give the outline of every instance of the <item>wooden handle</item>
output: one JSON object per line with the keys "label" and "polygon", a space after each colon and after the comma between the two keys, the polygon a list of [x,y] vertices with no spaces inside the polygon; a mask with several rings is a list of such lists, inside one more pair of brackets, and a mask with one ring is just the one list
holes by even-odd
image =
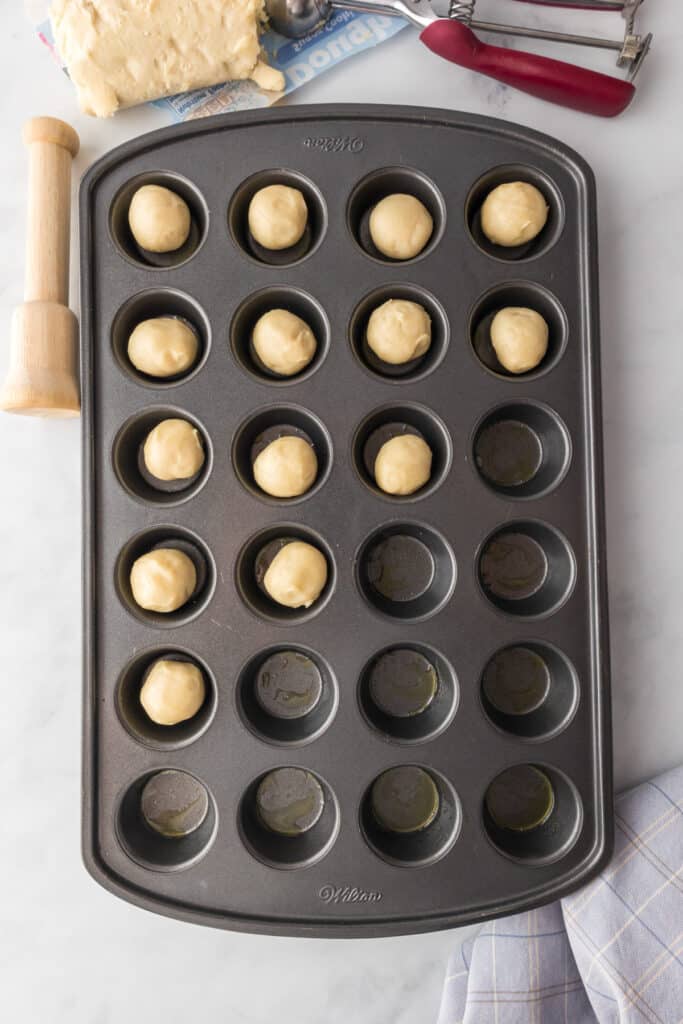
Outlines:
{"label": "wooden handle", "polygon": [[51,118],[33,118],[24,126],[23,138],[29,150],[29,176],[26,265],[24,303],[15,310],[12,323],[9,371],[0,395],[0,407],[11,412],[54,417],[78,415],[80,409],[77,368],[78,323],[68,305],[71,179],[72,160],[79,150],[79,136],[67,123]]}

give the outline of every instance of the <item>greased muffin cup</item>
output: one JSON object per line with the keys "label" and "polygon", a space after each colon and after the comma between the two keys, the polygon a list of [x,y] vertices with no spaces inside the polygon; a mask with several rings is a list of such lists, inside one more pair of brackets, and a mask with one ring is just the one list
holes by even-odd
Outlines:
{"label": "greased muffin cup", "polygon": [[[238,930],[316,936],[389,935],[449,927],[530,908],[582,885],[604,865],[611,849],[609,683],[600,407],[595,198],[593,174],[581,158],[556,141],[513,125],[455,112],[343,105],[238,113],[160,131],[111,152],[88,172],[81,187],[83,415],[86,494],[84,552],[85,666],[84,848],[87,868],[102,885],[129,901],[171,916]],[[134,188],[147,182],[175,189],[189,205],[193,224],[187,246],[158,260],[137,249],[125,224]],[[529,181],[542,191],[550,211],[538,238],[516,248],[496,247],[481,232],[480,209],[489,191],[507,181]],[[129,569],[146,550],[176,546],[194,560],[198,585],[184,606],[169,614],[144,611],[132,599]],[[418,301],[431,319],[431,347],[406,365],[384,364],[366,344],[372,310],[391,299]],[[145,318],[182,318],[197,335],[196,359],[175,377],[154,377],[135,369],[126,352],[130,334]],[[166,487],[145,474],[138,452],[149,430],[165,418],[184,418],[198,431],[206,457],[198,475]],[[266,251],[249,236],[247,206],[257,189],[279,182],[301,190],[308,210],[306,230],[292,250]],[[169,727],[150,721],[139,692],[159,659],[191,662],[203,673],[206,699],[192,717]],[[429,210],[434,228],[422,251],[402,262],[376,250],[367,227],[375,204],[395,192],[412,194]],[[499,363],[490,341],[490,321],[504,306],[532,307],[549,323],[548,352],[532,371],[514,376]],[[252,344],[253,325],[270,309],[284,309],[304,320],[317,339],[315,354],[297,374],[278,376],[261,363]],[[279,606],[263,587],[264,572],[291,540],[317,547],[327,566],[326,584],[309,607]],[[304,493],[279,499],[257,486],[252,464],[266,444],[283,436],[299,437],[314,449],[318,474]],[[409,495],[386,494],[377,486],[373,464],[383,443],[402,434],[420,435],[432,451],[431,479]]]}

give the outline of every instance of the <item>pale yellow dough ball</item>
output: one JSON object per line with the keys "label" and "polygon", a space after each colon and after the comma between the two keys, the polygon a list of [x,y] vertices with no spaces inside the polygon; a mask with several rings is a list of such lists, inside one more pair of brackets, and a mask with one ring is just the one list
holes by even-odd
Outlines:
{"label": "pale yellow dough ball", "polygon": [[382,445],[375,461],[374,470],[376,483],[380,489],[386,493],[398,496],[410,495],[425,486],[431,477],[432,452],[428,444],[419,436],[404,434],[390,439]]}
{"label": "pale yellow dough ball", "polygon": [[422,202],[412,195],[401,193],[394,193],[380,200],[372,210],[369,221],[370,236],[374,244],[383,255],[399,260],[407,260],[415,257],[423,250],[433,233],[433,218]]}
{"label": "pale yellow dough ball", "polygon": [[265,493],[278,498],[289,498],[301,495],[308,491],[315,481],[318,470],[318,462],[312,446],[303,438],[295,436],[284,436],[269,443],[254,460],[253,471],[255,482]]}
{"label": "pale yellow dough ball", "polygon": [[140,247],[151,252],[160,253],[172,252],[180,248],[188,239],[191,227],[191,214],[187,203],[176,193],[162,186],[150,184],[140,187],[134,194],[130,204],[128,218],[131,231],[135,240]]}
{"label": "pale yellow dough ball", "polygon": [[521,307],[506,307],[498,312],[492,320],[490,331],[491,341],[499,361],[505,369],[514,374],[526,373],[538,366],[547,352],[549,333],[548,325],[542,316],[534,310]]}
{"label": "pale yellow dough ball", "polygon": [[262,315],[254,326],[252,337],[253,347],[261,362],[273,372],[285,376],[292,376],[302,371],[312,360],[317,348],[317,342],[313,332],[306,322],[296,315],[284,309],[273,309]]}
{"label": "pale yellow dough ball", "polygon": [[369,348],[384,362],[395,365],[404,364],[425,354],[431,345],[431,320],[425,308],[417,302],[401,299],[389,299],[373,311],[368,321],[366,335]]}
{"label": "pale yellow dough ball", "polygon": [[301,190],[281,184],[274,184],[258,190],[251,199],[248,210],[248,223],[250,232],[255,241],[267,249],[277,251],[289,248],[297,243],[303,237],[308,219],[308,210]]}
{"label": "pale yellow dough ball", "polygon": [[488,239],[494,243],[506,247],[512,247],[524,244],[535,238],[546,224],[548,213],[548,206],[544,197],[538,188],[526,182],[517,181],[499,185],[488,194],[481,209],[481,227]]}
{"label": "pale yellow dough ball", "polygon": [[160,480],[171,481],[192,478],[199,472],[205,462],[205,454],[200,433],[190,422],[179,418],[170,418],[160,422],[148,434],[143,447],[143,456],[145,465],[150,474]]}
{"label": "pale yellow dough ball", "polygon": [[133,564],[130,575],[130,583],[133,597],[138,606],[144,609],[161,613],[171,613],[183,606],[192,595],[196,586],[197,576],[193,562],[184,552],[173,548],[160,548],[148,552],[139,557]]}
{"label": "pale yellow dough ball", "polygon": [[319,597],[327,581],[328,572],[326,558],[314,545],[301,541],[293,541],[288,543],[280,550],[272,561],[264,577],[263,584],[266,591],[275,602],[290,608],[310,607]]}
{"label": "pale yellow dough ball", "polygon": [[150,668],[140,691],[140,702],[151,721],[164,726],[173,726],[194,717],[204,703],[206,692],[205,680],[200,669],[191,662],[168,659],[157,659]]}
{"label": "pale yellow dough ball", "polygon": [[158,317],[143,321],[136,326],[130,335],[127,348],[128,357],[133,366],[141,372],[150,376],[163,378],[180,374],[188,370],[196,362],[199,346],[197,334],[186,322],[176,317]]}

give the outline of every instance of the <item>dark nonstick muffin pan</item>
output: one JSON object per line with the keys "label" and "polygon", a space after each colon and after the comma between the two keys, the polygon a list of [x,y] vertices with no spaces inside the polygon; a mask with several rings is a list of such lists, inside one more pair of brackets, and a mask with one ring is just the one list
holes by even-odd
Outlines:
{"label": "dark nonstick muffin pan", "polygon": [[[611,851],[609,682],[601,439],[595,194],[592,172],[580,157],[552,139],[504,122],[453,112],[392,107],[299,107],[213,118],[153,133],[116,149],[88,171],[81,188],[83,376],[85,479],[85,689],[84,846],[87,868],[105,887],[137,905],[186,920],[248,931],[321,936],[380,936],[448,927],[533,907],[573,890],[599,871]],[[136,185],[164,183],[187,199],[194,220],[190,240],[174,259],[153,262],[134,247],[126,212]],[[491,245],[481,233],[479,210],[488,190],[511,179],[536,183],[549,203],[548,222],[537,239],[513,251]],[[158,489],[139,472],[138,451],[148,429],[168,417],[186,417],[200,432],[207,462],[185,489]],[[369,349],[364,334],[371,311],[387,298],[417,299],[432,317],[433,343],[425,357],[401,368],[385,366]],[[198,359],[185,375],[160,381],[140,373],[127,361],[127,337],[141,319],[179,315],[199,334]],[[149,549],[175,545],[191,556],[198,582],[188,604],[169,615],[135,607],[128,577],[133,560]],[[310,221],[302,244],[273,258],[249,239],[246,210],[256,188],[278,182],[302,188]],[[423,253],[404,263],[384,259],[368,239],[368,213],[383,196],[396,191],[417,195],[432,213],[435,229]],[[190,661],[203,672],[207,698],[195,718],[170,727],[152,724],[139,703],[140,688],[157,658]],[[306,319],[318,339],[317,357],[298,376],[278,378],[259,363],[250,340],[255,319],[277,306]],[[261,576],[285,539],[307,540],[325,554],[328,584],[311,608],[286,609],[270,601]],[[278,500],[258,491],[250,464],[265,442],[284,433],[309,439],[318,454],[319,478],[306,496]],[[534,307],[549,323],[548,353],[539,367],[519,377],[505,373],[490,344],[487,323],[505,305]],[[409,498],[390,497],[377,489],[371,470],[378,443],[403,432],[424,437],[434,452],[431,481]]]}

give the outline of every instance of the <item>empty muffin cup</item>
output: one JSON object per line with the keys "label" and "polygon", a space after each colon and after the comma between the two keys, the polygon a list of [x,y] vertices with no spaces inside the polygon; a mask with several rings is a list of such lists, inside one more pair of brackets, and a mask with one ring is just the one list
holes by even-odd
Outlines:
{"label": "empty muffin cup", "polygon": [[543,772],[532,765],[518,765],[505,771],[496,777],[487,789],[485,800],[488,814],[498,828],[522,832],[537,828],[549,818],[554,806],[554,792],[549,779]]}
{"label": "empty muffin cup", "polygon": [[[434,250],[443,235],[446,217],[446,207],[442,196],[432,181],[419,171],[404,167],[389,167],[372,172],[360,181],[352,191],[347,208],[347,224],[352,235],[361,249],[373,259],[385,263],[404,265],[423,258]],[[379,250],[373,241],[370,231],[370,218],[373,210],[382,199],[395,194],[411,195],[425,207],[432,219],[433,224],[431,234],[420,252],[408,259],[393,259]]]}
{"label": "empty muffin cup", "polygon": [[[157,171],[138,175],[125,184],[116,195],[111,206],[109,224],[111,235],[120,252],[133,262],[148,268],[168,269],[182,265],[192,258],[203,243],[207,233],[209,214],[205,201],[195,186],[187,179],[175,173]],[[165,252],[158,252],[143,248],[136,240],[129,224],[129,211],[134,195],[145,185],[160,186],[179,196],[189,208],[190,222],[189,232],[185,241],[176,249]]]}
{"label": "empty muffin cup", "polygon": [[388,652],[374,664],[370,674],[369,685],[369,695],[378,708],[388,715],[401,718],[411,717],[425,711],[433,701],[438,687],[438,678],[435,667],[420,652],[403,649]]}
{"label": "empty muffin cup", "polygon": [[[352,443],[352,451],[355,468],[362,482],[374,493],[388,500],[400,502],[413,501],[433,493],[441,484],[447,475],[451,465],[452,451],[450,436],[444,423],[430,410],[413,402],[400,405],[386,405],[376,410],[364,419],[356,431]],[[432,454],[430,479],[421,487],[409,494],[397,495],[387,493],[378,486],[375,474],[376,460],[384,444],[393,439],[408,435],[418,437],[427,444]]]}
{"label": "empty muffin cup", "polygon": [[135,781],[126,791],[120,803],[117,816],[117,835],[122,846],[129,856],[144,867],[152,870],[169,871],[189,867],[203,856],[212,844],[217,828],[217,814],[214,801],[206,786],[191,773],[174,769],[164,769],[147,773]]}
{"label": "empty muffin cup", "polygon": [[528,520],[507,523],[495,531],[483,544],[478,559],[478,573],[481,586],[486,596],[498,609],[511,615],[532,617],[546,615],[555,611],[565,602],[572,590],[575,578],[575,560],[567,540],[555,529],[541,522]]}
{"label": "empty muffin cup", "polygon": [[[368,371],[384,380],[399,384],[421,379],[430,373],[440,364],[446,353],[449,341],[449,325],[447,316],[441,304],[427,290],[411,284],[397,283],[379,287],[364,297],[353,311],[349,326],[349,338],[352,350],[357,359]],[[429,347],[424,354],[404,363],[391,363],[379,357],[369,345],[367,335],[368,324],[373,311],[392,300],[406,300],[420,305],[429,316],[431,327],[431,339]]]}
{"label": "empty muffin cup", "polygon": [[382,859],[400,866],[423,866],[436,861],[449,850],[457,838],[460,822],[460,811],[456,795],[449,783],[437,773],[418,764],[394,766],[380,774],[367,789],[361,805],[361,827],[367,842]]}
{"label": "empty muffin cup", "polygon": [[[254,414],[237,429],[232,450],[233,465],[242,485],[252,494],[264,501],[289,504],[304,500],[316,493],[328,478],[332,461],[332,447],[329,433],[321,421],[311,413],[299,406],[284,405],[280,406],[269,406]],[[263,490],[254,479],[254,461],[272,442],[284,437],[300,438],[310,446],[317,463],[317,474],[312,484],[303,494],[287,497],[276,497]]]}
{"label": "empty muffin cup", "polygon": [[313,660],[301,652],[286,650],[270,655],[259,668],[255,682],[254,693],[257,701],[266,713],[282,719],[298,719],[312,712],[320,700],[322,689],[322,681],[319,669]]}
{"label": "empty muffin cup", "polygon": [[517,860],[540,864],[549,863],[565,855],[574,843],[580,831],[582,820],[581,802],[575,788],[563,774],[548,765],[518,764],[504,770],[491,781],[485,793],[483,811],[484,825],[488,836],[500,851]]}
{"label": "empty muffin cup", "polygon": [[[560,360],[566,348],[568,337],[568,323],[566,313],[555,296],[539,284],[526,281],[514,281],[495,286],[482,295],[472,309],[469,320],[470,341],[475,355],[484,368],[497,376],[513,381],[528,381],[549,372]],[[511,373],[499,360],[491,340],[491,327],[496,314],[508,307],[530,309],[539,314],[548,326],[548,340],[545,355],[537,366],[523,373]]]}
{"label": "empty muffin cup", "polygon": [[[269,527],[252,537],[243,548],[237,560],[236,579],[238,590],[243,600],[252,611],[264,618],[284,624],[302,622],[318,614],[327,603],[333,592],[336,582],[336,572],[334,560],[330,547],[320,536],[308,529],[295,524],[286,523]],[[293,541],[302,541],[310,545],[324,556],[327,570],[326,582],[317,598],[307,607],[289,607],[274,600],[265,587],[265,577],[274,559],[284,547]]]}
{"label": "empty muffin cup", "polygon": [[490,659],[483,672],[481,684],[481,696],[484,709],[491,722],[503,731],[527,740],[545,740],[563,730],[570,722],[578,705],[579,690],[576,672],[566,656],[551,645],[537,641],[530,641],[515,645],[511,645],[501,649]]}
{"label": "empty muffin cup", "polygon": [[[515,262],[533,259],[548,251],[558,240],[564,225],[564,207],[560,192],[550,178],[537,169],[527,165],[509,164],[492,169],[480,177],[471,189],[466,201],[465,218],[470,237],[476,246],[488,256],[501,261]],[[540,191],[547,205],[547,219],[541,230],[535,237],[520,245],[510,246],[497,244],[487,237],[482,228],[481,212],[484,201],[497,186],[512,182],[523,182],[533,186]]]}
{"label": "empty muffin cup", "polygon": [[453,669],[443,656],[425,645],[415,643],[410,645],[395,645],[380,652],[364,667],[359,684],[359,703],[364,716],[370,725],[383,735],[404,743],[416,743],[432,739],[451,723],[457,704],[457,683]]}
{"label": "empty muffin cup", "polygon": [[240,831],[246,846],[256,858],[273,867],[286,869],[301,868],[320,860],[334,843],[339,829],[339,811],[336,799],[328,785],[320,776],[298,766],[283,766],[265,773],[251,783],[241,802],[239,816]]}
{"label": "empty muffin cup", "polygon": [[[327,228],[327,213],[322,195],[312,181],[297,172],[284,169],[273,169],[258,172],[247,179],[236,189],[228,208],[228,227],[233,240],[238,247],[250,257],[260,263],[275,267],[294,265],[313,253],[320,244]],[[249,204],[258,191],[273,185],[280,185],[298,190],[303,196],[307,211],[306,225],[302,236],[296,243],[284,249],[270,249],[259,243],[253,236],[249,227]]]}
{"label": "empty muffin cup", "polygon": [[[136,654],[121,673],[116,690],[116,704],[120,720],[128,732],[139,742],[157,749],[177,749],[196,741],[209,727],[215,715],[217,704],[217,686],[213,675],[206,664],[193,653],[177,647],[162,647]],[[172,661],[193,666],[201,672],[205,690],[204,701],[193,716],[172,725],[160,724],[149,717],[141,703],[140,696],[143,687],[155,665],[161,661]]]}
{"label": "empty muffin cup", "polygon": [[373,532],[362,545],[356,560],[356,572],[359,589],[370,605],[389,617],[405,620],[426,618],[440,610],[450,597],[455,584],[455,560],[449,545],[443,537],[432,529],[417,523],[392,523]]}
{"label": "empty muffin cup", "polygon": [[[118,593],[123,604],[134,616],[155,626],[171,628],[193,619],[203,611],[213,595],[216,574],[213,560],[203,541],[194,533],[182,527],[169,525],[155,527],[138,534],[126,543],[118,557],[115,572],[115,580]],[[148,552],[161,549],[171,549],[180,551],[189,558],[195,569],[195,585],[192,593],[183,605],[171,612],[161,612],[143,608],[136,602],[132,592],[130,577],[133,565],[138,558]]]}
{"label": "empty muffin cup", "polygon": [[[212,464],[212,451],[206,430],[196,418],[183,410],[167,407],[149,409],[132,417],[123,425],[114,442],[113,451],[114,468],[121,483],[129,493],[145,502],[170,505],[183,501],[197,493],[208,479]],[[181,419],[197,431],[204,457],[201,465],[197,472],[188,477],[169,480],[160,479],[152,474],[145,463],[144,448],[147,437],[159,424],[168,419]]]}
{"label": "empty muffin cup", "polygon": [[260,653],[251,659],[241,671],[237,686],[237,698],[240,714],[251,731],[264,740],[278,745],[307,743],[316,738],[327,728],[335,714],[338,702],[337,687],[330,668],[318,654],[297,644],[279,646]]}
{"label": "empty muffin cup", "polygon": [[315,826],[321,817],[324,805],[324,797],[322,787],[313,774],[298,768],[280,768],[270,772],[261,779],[256,792],[256,804],[257,812],[263,825],[279,835],[290,836],[299,836]]}
{"label": "empty muffin cup", "polygon": [[152,775],[142,788],[140,796],[140,810],[145,823],[158,834],[168,838],[178,838],[188,836],[200,828],[207,816],[209,804],[208,793],[202,784],[186,773],[173,770],[166,770]]}
{"label": "empty muffin cup", "polygon": [[476,429],[473,442],[474,465],[482,479],[495,491],[509,498],[528,498],[537,497],[555,488],[565,475],[570,461],[570,444],[568,432],[556,413],[540,403],[526,401],[498,406],[484,418]]}
{"label": "empty muffin cup", "polygon": [[401,766],[387,770],[374,781],[370,794],[370,806],[375,819],[381,828],[394,833],[414,833],[429,826],[435,818],[439,809],[439,794],[437,786],[430,774],[420,767],[412,766]]}

